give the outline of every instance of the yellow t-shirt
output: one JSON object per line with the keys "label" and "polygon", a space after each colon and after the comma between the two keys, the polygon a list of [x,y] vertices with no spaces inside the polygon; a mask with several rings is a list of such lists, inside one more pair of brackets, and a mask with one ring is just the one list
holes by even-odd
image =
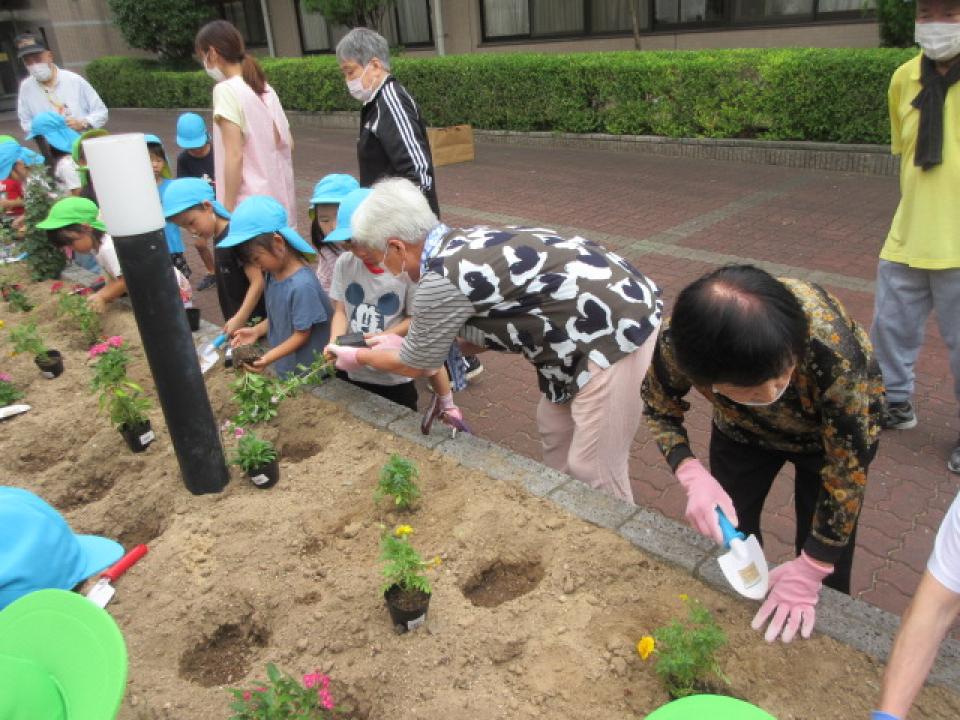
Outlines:
{"label": "yellow t-shirt", "polygon": [[898,67],[893,76],[888,93],[891,128],[892,154],[901,156],[900,177],[901,199],[885,243],[880,254],[881,259],[923,269],[943,269],[960,268],[960,83],[954,84],[947,93],[944,109],[942,164],[925,171],[913,163],[917,140],[920,111],[911,105],[920,90],[921,55]]}
{"label": "yellow t-shirt", "polygon": [[214,119],[221,117],[239,126],[242,132],[246,134],[246,123],[242,107],[239,99],[234,91],[227,82],[218,82],[213,89],[213,115]]}

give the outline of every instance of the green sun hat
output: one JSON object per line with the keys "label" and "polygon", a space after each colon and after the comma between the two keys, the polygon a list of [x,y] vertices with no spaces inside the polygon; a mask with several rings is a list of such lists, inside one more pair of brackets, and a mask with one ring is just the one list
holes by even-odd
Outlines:
{"label": "green sun hat", "polygon": [[65,590],[47,589],[25,595],[0,612],[0,719],[14,720],[113,720],[119,711],[126,687],[128,660],[124,638],[112,617],[84,596]]}
{"label": "green sun hat", "polygon": [[646,716],[646,720],[776,720],[775,717],[755,706],[740,700],[726,696],[710,695],[693,695],[669,703]]}
{"label": "green sun hat", "polygon": [[41,229],[48,230],[54,230],[76,224],[85,224],[102,231],[106,231],[106,226],[99,218],[99,208],[95,203],[87,198],[72,196],[60,200],[51,207],[47,217],[35,226]]}

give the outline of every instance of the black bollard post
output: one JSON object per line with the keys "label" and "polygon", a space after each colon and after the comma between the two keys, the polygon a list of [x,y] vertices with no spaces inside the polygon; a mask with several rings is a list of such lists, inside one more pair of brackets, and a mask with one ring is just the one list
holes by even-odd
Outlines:
{"label": "black bollard post", "polygon": [[229,479],[217,425],[209,400],[163,232],[164,219],[144,138],[141,134],[107,136],[84,141],[83,146],[91,176],[97,188],[102,217],[113,239],[143,345],[185,486],[196,495],[222,491]]}

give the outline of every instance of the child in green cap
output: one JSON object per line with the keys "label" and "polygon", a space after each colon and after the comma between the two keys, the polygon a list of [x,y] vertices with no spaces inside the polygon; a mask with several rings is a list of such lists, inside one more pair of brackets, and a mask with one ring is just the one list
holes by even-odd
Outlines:
{"label": "child in green cap", "polygon": [[48,216],[36,227],[49,231],[48,236],[53,244],[62,248],[70,247],[77,253],[93,253],[104,275],[106,283],[103,288],[88,297],[88,304],[99,313],[109,304],[126,293],[126,286],[111,236],[106,233],[106,227],[100,219],[98,206],[87,198],[71,196],[60,200],[51,207]]}

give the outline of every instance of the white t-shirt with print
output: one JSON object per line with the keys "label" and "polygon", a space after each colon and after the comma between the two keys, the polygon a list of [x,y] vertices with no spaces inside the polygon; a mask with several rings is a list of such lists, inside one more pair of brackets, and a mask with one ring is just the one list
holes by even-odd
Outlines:
{"label": "white t-shirt with print", "polygon": [[[329,293],[330,300],[344,302],[347,321],[347,332],[378,333],[407,317],[416,285],[403,282],[388,272],[377,274],[370,272],[361,260],[350,252],[345,252],[337,258]],[[409,377],[379,371],[363,366],[359,371],[347,373],[351,380],[379,385],[396,385],[412,381]]]}
{"label": "white t-shirt with print", "polygon": [[960,594],[960,493],[958,493],[946,514],[937,534],[934,549],[928,561],[927,569],[939,582],[954,593]]}

